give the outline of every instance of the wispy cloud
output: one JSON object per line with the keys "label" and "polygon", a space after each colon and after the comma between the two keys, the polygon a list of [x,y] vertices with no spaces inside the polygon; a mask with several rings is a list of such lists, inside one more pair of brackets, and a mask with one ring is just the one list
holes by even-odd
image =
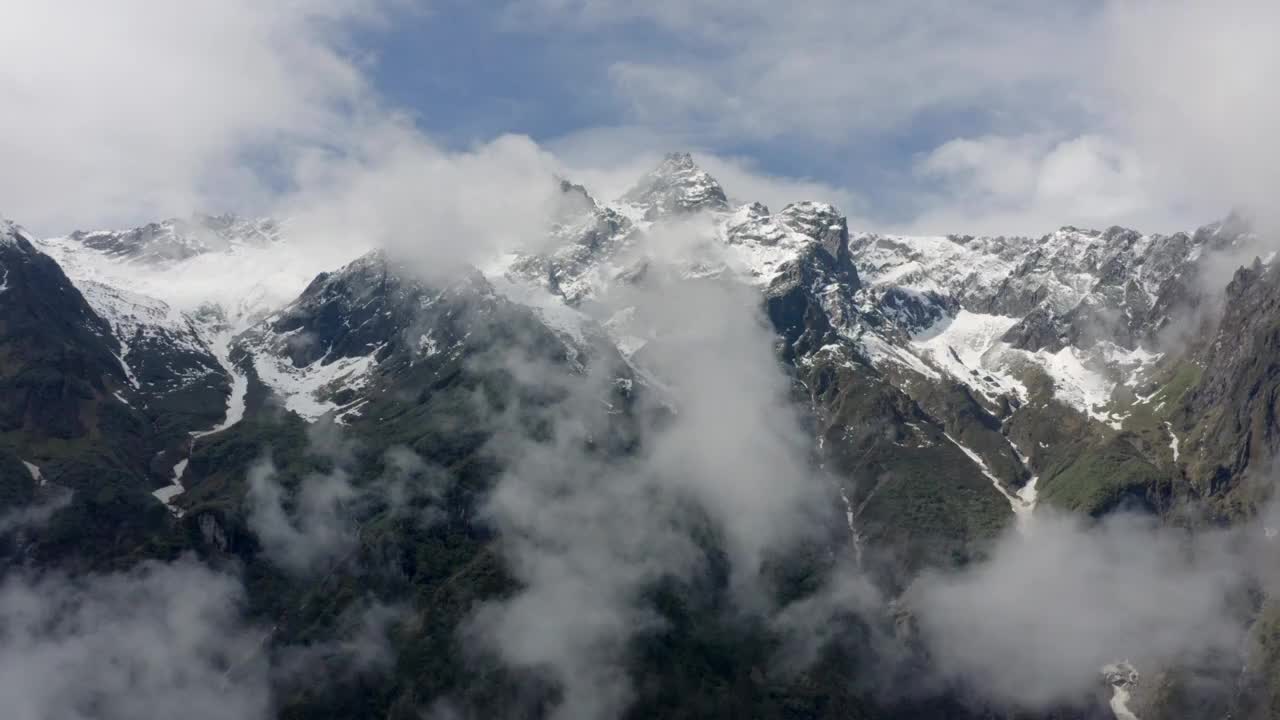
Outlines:
{"label": "wispy cloud", "polygon": [[366,78],[342,47],[343,24],[376,19],[376,5],[361,0],[268,4],[232,0],[181,6],[129,1],[106,6],[88,1],[56,6],[39,2],[8,3],[0,15],[0,99],[10,110],[0,122],[0,188],[9,212],[40,230],[68,230],[70,223],[120,224],[217,207],[261,204],[272,193],[273,171],[298,148],[340,140],[370,96]]}
{"label": "wispy cloud", "polygon": [[[169,564],[145,563],[128,572],[72,578],[56,572],[35,577],[24,573],[10,574],[0,585],[0,693],[9,716],[23,720],[52,717],[94,717],[109,720],[144,717],[188,717],[203,720],[266,718],[270,699],[264,659],[254,654],[261,635],[239,615],[244,592],[237,579],[211,570],[189,559]],[[233,685],[227,682],[226,669],[250,657]]]}
{"label": "wispy cloud", "polygon": [[1175,665],[1191,673],[1198,664],[1233,678],[1248,655],[1245,639],[1250,613],[1245,593],[1253,583],[1274,584],[1274,574],[1265,558],[1271,550],[1260,522],[1231,529],[1194,533],[1162,526],[1153,518],[1119,514],[1095,523],[1043,509],[1025,531],[1010,531],[987,560],[957,573],[926,573],[904,596],[943,675],[971,682],[989,698],[1025,708],[1041,708],[1082,698],[1099,685],[1099,670],[1105,664],[1128,660],[1150,677]]}
{"label": "wispy cloud", "polygon": [[683,280],[667,266],[675,257],[704,247],[706,227],[695,221],[670,228],[645,246],[649,264],[642,283],[593,300],[604,317],[626,310],[632,328],[652,340],[633,360],[659,381],[628,400],[617,392],[631,371],[598,361],[582,376],[516,356],[514,373],[555,403],[504,411],[511,416],[491,445],[507,469],[486,504],[485,517],[499,532],[498,544],[522,588],[514,596],[483,606],[469,622],[467,637],[514,667],[547,671],[563,692],[556,718],[614,717],[626,707],[635,690],[627,667],[631,640],[659,629],[664,621],[650,601],[650,592],[661,580],[703,586],[716,563],[725,563],[727,594],[744,613],[769,613],[774,595],[765,571],[769,559],[817,533],[835,516],[826,486],[810,463],[809,449],[753,289],[715,280]]}

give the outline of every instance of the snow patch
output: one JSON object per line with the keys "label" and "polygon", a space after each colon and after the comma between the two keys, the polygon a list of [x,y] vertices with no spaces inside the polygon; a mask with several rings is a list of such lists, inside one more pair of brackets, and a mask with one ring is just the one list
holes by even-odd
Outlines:
{"label": "snow patch", "polygon": [[1136,686],[1139,680],[1139,675],[1136,669],[1127,661],[1105,665],[1101,670],[1105,680],[1113,687],[1113,693],[1109,705],[1116,720],[1138,720],[1138,718],[1127,705],[1131,700],[1131,689]]}
{"label": "snow patch", "polygon": [[780,275],[786,264],[798,257],[802,249],[815,242],[812,238],[784,226],[760,204],[742,205],[724,217],[716,226],[716,233],[725,251],[729,266],[750,283],[766,287]]}
{"label": "snow patch", "polygon": [[180,518],[184,516],[184,511],[179,507],[174,504],[177,497],[185,491],[184,487],[179,483],[165,486],[152,492],[153,496],[169,509],[169,510],[175,517]]}
{"label": "snow patch", "polygon": [[136,389],[140,387],[139,381],[137,379],[131,368],[125,359],[128,349],[126,344],[122,340],[121,345],[124,350],[124,354],[117,354],[113,353],[113,357],[117,360],[130,386]]}
{"label": "snow patch", "polygon": [[[980,239],[964,244],[942,236],[899,236],[864,233],[851,236],[850,247],[861,279],[867,288],[877,291],[906,286],[924,292],[932,291],[943,295],[992,298],[1016,268],[996,239]],[[1000,239],[1004,243],[1018,243],[1019,239]]]}
{"label": "snow patch", "polygon": [[1169,422],[1165,422],[1164,424],[1170,436],[1171,440],[1169,446],[1172,452],[1173,461],[1176,463],[1179,459],[1179,439],[1174,432],[1172,424]]}
{"label": "snow patch", "polygon": [[47,482],[41,470],[37,465],[24,460],[22,463],[38,486],[43,486]]}
{"label": "snow patch", "polygon": [[1038,501],[1038,475],[1033,475],[1026,483],[1023,487],[1018,490],[1017,495],[1027,509],[1027,515],[1034,511]]}
{"label": "snow patch", "polygon": [[1140,349],[1128,350],[1109,343],[1100,343],[1088,352],[1069,346],[1054,353],[1042,351],[1029,356],[1053,379],[1055,397],[1090,417],[1119,430],[1126,416],[1106,411],[1105,407],[1110,403],[1113,392],[1119,383],[1110,376],[1117,373],[1128,378],[1126,384],[1133,385],[1163,356]]}
{"label": "snow patch", "polygon": [[232,382],[223,421],[208,430],[193,432],[191,434],[193,439],[204,437],[226,430],[242,420],[246,409],[246,397],[248,390],[248,377],[238,370],[229,357],[232,339],[231,330],[224,328],[214,334],[209,344],[209,349]]}
{"label": "snow patch", "polygon": [[180,518],[184,516],[185,512],[175,504],[175,499],[186,491],[181,481],[189,465],[189,458],[184,458],[174,465],[171,484],[153,491],[152,495],[169,509],[175,517]]}
{"label": "snow patch", "polygon": [[1018,322],[1017,318],[982,314],[961,310],[953,317],[946,317],[912,338],[911,346],[923,358],[953,377],[971,387],[990,399],[1007,394],[1025,397],[1026,389],[1008,373],[1003,358],[1007,346],[998,340]]}
{"label": "snow patch", "polygon": [[856,515],[852,503],[843,487],[839,487],[839,493],[845,509],[846,520],[854,550],[855,556],[855,563],[858,567],[862,566],[863,551],[862,542],[862,537],[857,531],[855,525],[855,519]]}
{"label": "snow patch", "polygon": [[[958,448],[977,465],[981,473],[992,483],[995,488],[1010,504],[1011,508],[1018,520],[1020,525],[1025,523],[1024,517],[1030,514],[1034,507],[1034,503],[1011,493],[1006,489],[1001,481],[991,471],[989,467],[979,454],[961,443],[949,434],[944,432],[944,436]],[[1032,492],[1032,500],[1034,500],[1034,486]]]}
{"label": "snow patch", "polygon": [[1091,417],[1106,422],[1109,418],[1101,410],[1110,400],[1115,385],[1102,375],[1086,366],[1087,355],[1075,347],[1067,346],[1053,354],[1043,350],[1032,355],[1053,381],[1055,397]]}
{"label": "snow patch", "polygon": [[365,356],[342,358],[326,364],[323,358],[301,368],[293,366],[288,360],[263,352],[255,353],[253,359],[254,369],[260,380],[269,387],[283,401],[285,408],[311,422],[328,413],[342,409],[338,404],[325,398],[344,390],[356,391],[367,385],[370,372],[377,364],[376,357],[384,346],[379,346]]}
{"label": "snow patch", "polygon": [[934,368],[928,365],[910,351],[893,344],[877,334],[870,332],[864,332],[858,339],[862,353],[869,359],[874,367],[880,370],[885,363],[910,370],[923,377],[930,380],[937,380],[942,377]]}

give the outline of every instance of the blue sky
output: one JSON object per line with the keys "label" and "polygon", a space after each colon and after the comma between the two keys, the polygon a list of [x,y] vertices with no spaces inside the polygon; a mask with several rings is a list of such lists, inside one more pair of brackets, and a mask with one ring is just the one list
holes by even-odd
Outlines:
{"label": "blue sky", "polygon": [[[835,200],[858,228],[919,232],[1043,233],[1065,224],[1177,230],[1213,220],[1238,203],[1266,209],[1280,173],[1273,121],[1280,112],[1280,93],[1270,80],[1280,69],[1272,33],[1280,24],[1280,5],[1252,0],[1081,0],[1030,2],[1015,0],[808,0],[791,4],[769,0],[296,0],[274,3],[240,0],[77,2],[75,13],[39,0],[13,0],[0,9],[0,102],[16,110],[0,118],[0,212],[48,230],[123,224],[199,210],[281,211],[304,195],[335,194],[339,183],[391,186],[382,169],[432,167],[442,172],[492,161],[499,176],[522,177],[530,161],[556,166],[608,196],[667,150],[693,150],[739,200]],[[532,146],[495,142],[511,134]],[[414,183],[440,182],[411,172]],[[378,208],[348,205],[365,215]]]}
{"label": "blue sky", "polygon": [[371,74],[378,89],[392,104],[410,111],[419,127],[446,146],[462,149],[505,133],[525,134],[548,146],[587,130],[624,129],[629,137],[650,135],[636,142],[637,150],[656,152],[692,148],[750,160],[757,170],[776,175],[815,180],[853,191],[884,220],[901,219],[916,211],[915,194],[927,183],[910,173],[915,161],[950,139],[986,133],[1024,131],[1035,119],[999,115],[965,101],[921,109],[873,132],[821,137],[785,125],[767,134],[721,134],[683,118],[637,114],[610,79],[610,66],[620,62],[714,62],[719,51],[714,42],[694,42],[644,15],[619,24],[601,23],[588,26],[524,26],[495,3],[446,2],[429,12],[399,14],[395,22],[359,33],[356,41],[372,54]]}

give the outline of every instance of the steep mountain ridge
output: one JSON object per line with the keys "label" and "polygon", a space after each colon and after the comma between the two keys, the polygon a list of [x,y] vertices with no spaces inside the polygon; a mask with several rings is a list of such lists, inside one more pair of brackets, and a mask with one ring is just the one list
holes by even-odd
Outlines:
{"label": "steep mountain ridge", "polygon": [[[241,358],[254,380],[264,385],[290,410],[309,420],[334,412],[339,423],[361,413],[370,393],[384,384],[397,366],[459,361],[472,355],[483,331],[493,331],[494,317],[506,317],[513,326],[537,325],[541,334],[558,339],[562,354],[573,362],[591,352],[590,344],[579,328],[551,321],[537,309],[510,301],[475,268],[461,268],[447,281],[439,285],[422,281],[408,263],[374,250],[334,272],[318,275],[296,300],[237,337],[233,355]],[[602,331],[595,332],[595,342],[605,339]]]}
{"label": "steep mountain ridge", "polygon": [[122,348],[109,325],[99,317],[54,260],[39,252],[26,232],[10,221],[0,221],[0,266],[4,271],[0,303],[0,334],[4,339],[4,359],[6,384],[4,416],[6,429],[68,439],[92,434],[99,424],[98,412],[122,402],[117,395],[130,385],[131,372],[121,357]]}
{"label": "steep mountain ridge", "polygon": [[[957,447],[959,465],[996,491],[989,501],[1018,513],[1026,508],[1013,497],[1045,463],[1028,429],[1064,412],[1081,414],[1088,434],[1104,444],[1125,425],[1124,401],[1150,386],[1168,359],[1155,346],[1175,307],[1195,301],[1181,281],[1194,274],[1206,252],[1241,244],[1249,230],[1238,217],[1189,235],[1149,236],[1116,227],[1102,232],[1065,228],[1042,238],[957,236],[933,238],[851,234],[838,210],[822,203],[797,202],[776,213],[757,203],[730,208],[722,187],[686,154],[672,153],[614,204],[600,204],[581,186],[562,180],[563,207],[547,234],[548,253],[514,256],[486,272],[503,295],[578,335],[586,325],[607,331],[627,358],[647,342],[625,312],[593,317],[591,297],[643,277],[653,251],[676,263],[688,277],[732,276],[762,289],[764,311],[782,340],[782,360],[816,377],[812,398],[842,396],[829,379],[854,368],[911,412],[893,421],[898,438],[917,437],[915,415]],[[178,265],[197,256],[281,245],[280,225],[274,221],[202,216],[188,222],[169,221],[131,231],[75,233],[48,246],[79,272],[100,316],[113,318],[117,334],[153,344],[147,355],[175,376],[158,381],[176,393],[202,373],[212,377],[198,392],[226,394],[235,379],[248,372],[310,420],[344,405],[334,398],[354,398],[405,327],[380,303],[323,306],[323,324],[356,322],[354,327],[315,346],[316,327],[289,327],[278,313],[254,331],[248,325],[271,309],[265,301],[229,325],[219,305],[201,320],[108,288],[94,264],[80,261],[88,250],[116,263]],[[662,242],[670,227],[699,238],[693,242]],[[871,429],[862,419],[840,432],[846,440]],[[348,287],[382,282],[356,273]],[[878,440],[860,440],[859,458]],[[244,334],[231,361],[232,336]],[[208,407],[194,411],[209,426]],[[323,354],[310,358],[309,347],[325,347]],[[556,309],[556,297],[577,308]],[[243,404],[248,394],[223,404]]]}

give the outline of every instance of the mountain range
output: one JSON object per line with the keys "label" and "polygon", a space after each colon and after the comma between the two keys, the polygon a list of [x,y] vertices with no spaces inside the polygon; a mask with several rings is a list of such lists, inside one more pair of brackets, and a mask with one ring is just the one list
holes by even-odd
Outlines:
{"label": "mountain range", "polygon": [[[557,207],[545,227],[527,228],[529,245],[464,266],[437,264],[405,247],[313,250],[288,221],[211,215],[41,239],[4,220],[0,234],[0,570],[94,575],[189,557],[243,582],[243,615],[265,632],[258,652],[278,667],[294,648],[345,647],[320,654],[323,683],[275,674],[272,711],[280,717],[425,717],[1092,718],[1273,717],[1280,704],[1280,616],[1265,586],[1244,594],[1248,646],[1208,671],[1197,657],[1090,667],[1091,688],[1029,707],[986,692],[982,683],[945,673],[910,600],[919,577],[982,566],[1002,538],[1035,534],[1050,514],[1100,526],[1115,515],[1136,516],[1192,534],[1248,525],[1265,513],[1270,459],[1280,447],[1280,280],[1263,236],[1243,214],[1175,235],[1065,227],[1041,237],[909,236],[856,231],[832,204],[801,201],[778,208],[737,200],[687,154],[673,152],[618,199],[605,202],[571,180],[556,180]],[[353,613],[369,604],[393,609],[383,661],[366,668],[352,651]],[[876,595],[808,624],[852,576]]]}

